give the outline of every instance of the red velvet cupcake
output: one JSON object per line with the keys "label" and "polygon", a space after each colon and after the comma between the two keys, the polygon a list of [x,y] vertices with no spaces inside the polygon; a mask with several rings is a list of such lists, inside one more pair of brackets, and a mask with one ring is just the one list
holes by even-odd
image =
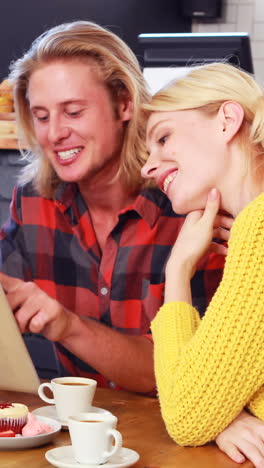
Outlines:
{"label": "red velvet cupcake", "polygon": [[17,403],[0,403],[0,432],[4,431],[11,430],[17,434],[21,434],[22,430],[27,421],[28,411],[27,406]]}

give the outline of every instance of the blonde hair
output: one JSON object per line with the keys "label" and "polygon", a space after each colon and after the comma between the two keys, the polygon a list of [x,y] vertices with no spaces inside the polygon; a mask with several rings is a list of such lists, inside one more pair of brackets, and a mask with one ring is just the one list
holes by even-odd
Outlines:
{"label": "blonde hair", "polygon": [[198,109],[208,114],[217,112],[221,106],[225,101],[234,101],[240,104],[244,111],[244,119],[239,134],[239,142],[244,153],[251,164],[256,180],[263,178],[264,168],[264,95],[263,90],[251,75],[227,63],[218,63],[220,62],[194,67],[190,67],[186,72],[185,76],[171,82],[153,96],[151,102],[143,105],[145,119],[151,112],[158,111],[171,111],[193,109]]}
{"label": "blonde hair", "polygon": [[42,196],[51,197],[59,184],[61,182],[36,140],[27,94],[30,77],[34,71],[46,63],[60,59],[65,60],[80,59],[95,63],[100,77],[109,91],[114,107],[125,93],[131,98],[133,105],[133,114],[126,127],[120,161],[120,165],[117,177],[122,177],[123,184],[130,190],[135,190],[143,183],[139,173],[144,161],[144,122],[140,108],[142,104],[148,102],[150,97],[141,71],[137,60],[130,48],[117,36],[108,30],[94,23],[85,21],[78,21],[62,24],[47,31],[34,41],[29,51],[11,65],[10,79],[13,83],[16,114],[20,137],[20,141],[24,141],[29,149],[30,162],[24,169],[19,181],[23,183],[32,181],[35,187]]}

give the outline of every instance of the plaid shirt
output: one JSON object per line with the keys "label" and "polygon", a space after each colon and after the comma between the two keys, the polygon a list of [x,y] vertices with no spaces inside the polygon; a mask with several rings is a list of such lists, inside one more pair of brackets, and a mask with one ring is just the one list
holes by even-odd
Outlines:
{"label": "plaid shirt", "polygon": [[[103,252],[99,248],[88,210],[76,185],[63,183],[57,190],[53,200],[38,196],[30,184],[15,188],[11,205],[11,216],[1,231],[2,270],[8,274],[27,280],[33,280],[41,288],[67,308],[86,320],[93,319],[119,331],[131,335],[143,335],[150,338],[150,323],[163,301],[164,279],[164,269],[166,260],[184,219],[174,213],[167,198],[159,189],[146,189],[139,194],[134,203],[121,211],[116,225],[108,237]],[[201,261],[192,282],[193,303],[202,315],[222,276],[223,258],[213,254]],[[88,376],[96,379],[100,385],[112,385],[105,378],[58,343],[56,343],[57,352],[64,374]]]}

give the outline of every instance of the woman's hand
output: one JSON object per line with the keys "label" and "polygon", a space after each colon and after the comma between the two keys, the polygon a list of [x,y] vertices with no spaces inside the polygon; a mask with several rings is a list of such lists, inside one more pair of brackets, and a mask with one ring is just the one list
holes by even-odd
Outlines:
{"label": "woman's hand", "polygon": [[204,211],[197,210],[188,214],[179,234],[168,261],[166,271],[180,266],[184,268],[185,274],[189,274],[189,280],[193,276],[198,262],[203,255],[209,250],[224,255],[228,254],[226,246],[212,241],[213,237],[222,240],[229,240],[229,230],[233,223],[233,219],[223,215],[218,214],[220,203],[220,194],[215,188],[209,192],[206,206]]}
{"label": "woman's hand", "polygon": [[176,241],[173,247],[165,269],[165,290],[164,299],[165,303],[173,301],[183,301],[192,304],[192,300],[190,284],[191,279],[196,270],[196,266],[201,257],[209,250],[223,255],[227,255],[227,249],[225,245],[213,242],[213,238],[225,240],[229,240],[229,230],[233,223],[233,219],[223,215],[218,214],[220,203],[220,194],[216,189],[212,189],[209,194],[204,211],[194,211],[188,214],[183,225]]}
{"label": "woman's hand", "polygon": [[264,422],[244,411],[242,411],[226,429],[221,433],[220,433],[216,439],[216,443],[220,449],[224,452],[234,461],[238,463],[244,463],[247,457],[256,468],[264,468]]}
{"label": "woman's hand", "polygon": [[13,311],[21,333],[31,332],[43,334],[46,338],[52,341],[60,341],[67,336],[71,326],[72,313],[67,310],[57,301],[51,297],[37,286],[34,282],[25,282],[19,279],[8,276],[0,272],[0,281],[6,293],[6,296],[10,306]]}

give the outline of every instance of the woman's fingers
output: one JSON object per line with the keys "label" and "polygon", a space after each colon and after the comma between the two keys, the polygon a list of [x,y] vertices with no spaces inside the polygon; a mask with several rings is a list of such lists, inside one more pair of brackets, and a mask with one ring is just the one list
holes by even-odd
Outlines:
{"label": "woman's fingers", "polygon": [[243,410],[216,438],[216,442],[219,448],[235,461],[239,463],[245,460],[245,457],[251,461],[255,468],[264,468],[264,422]]}
{"label": "woman's fingers", "polygon": [[[246,458],[250,460],[256,468],[264,468],[264,460],[261,447],[256,437],[255,441],[251,441],[244,439],[242,439],[236,444],[226,440],[219,441],[218,444],[219,448],[225,453],[234,461],[238,463],[243,463]],[[263,442],[260,444],[263,445]]]}
{"label": "woman's fingers", "polygon": [[239,449],[253,464],[256,468],[264,468],[264,459],[262,454],[258,446],[258,439],[256,438],[255,442],[247,441],[249,440],[244,440],[239,447]]}
{"label": "woman's fingers", "polygon": [[224,442],[218,444],[219,448],[230,458],[234,461],[238,463],[242,463],[246,461],[246,458],[233,443],[225,441],[222,441]]}
{"label": "woman's fingers", "polygon": [[214,225],[216,217],[220,207],[220,195],[217,189],[214,188],[209,192],[203,216],[203,219],[207,224]]}

